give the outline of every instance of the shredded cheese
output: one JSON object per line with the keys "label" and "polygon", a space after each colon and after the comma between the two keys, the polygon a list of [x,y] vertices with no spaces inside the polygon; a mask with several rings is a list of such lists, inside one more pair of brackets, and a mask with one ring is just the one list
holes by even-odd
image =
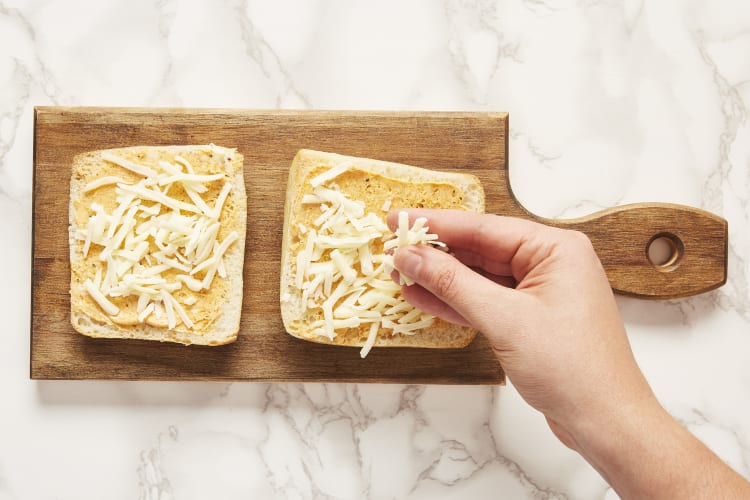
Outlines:
{"label": "shredded cheese", "polygon": [[[393,269],[393,256],[385,252],[407,245],[431,244],[444,247],[435,234],[429,234],[425,218],[420,218],[410,227],[406,212],[399,213],[399,224],[393,240],[384,219],[374,213],[366,213],[365,204],[347,197],[332,181],[353,166],[351,162],[345,162],[324,171],[309,181],[314,191],[301,196],[300,203],[307,205],[317,205],[320,212],[310,227],[298,224],[300,245],[296,256],[294,285],[301,295],[302,302],[312,309],[320,311],[322,318],[310,325],[312,333],[334,339],[338,330],[356,328],[367,325],[367,338],[360,352],[361,357],[365,358],[376,342],[379,330],[391,330],[391,334],[410,335],[433,324],[435,318],[413,307],[402,298],[400,285],[393,282],[390,275]],[[391,201],[387,199],[380,209],[387,212],[390,208]],[[281,297],[289,299],[291,295],[286,291]]]}
{"label": "shredded cheese", "polygon": [[89,294],[99,305],[105,312],[111,316],[116,316],[119,312],[119,308],[106,298],[104,294],[100,291],[98,287],[95,287],[91,280],[87,280],[83,283],[85,288]]}
{"label": "shredded cheese", "polygon": [[361,359],[364,359],[369,353],[371,349],[374,345],[379,327],[378,323],[373,322],[370,327],[367,339],[360,352]]}
{"label": "shredded cheese", "polygon": [[102,152],[101,157],[105,160],[145,177],[156,177],[157,175],[154,170],[146,166],[137,164],[114,154],[109,152]]}
{"label": "shredded cheese", "polygon": [[337,177],[347,171],[352,165],[352,161],[345,161],[326,171],[317,176],[310,180],[310,184],[314,187],[317,187]]}
{"label": "shredded cheese", "polygon": [[181,164],[186,167],[188,173],[192,174],[194,173],[194,169],[189,161],[179,155],[175,155],[175,161]]}
{"label": "shredded cheese", "polygon": [[[396,232],[396,238],[385,242],[384,246],[384,250],[388,251],[410,245],[433,245],[445,249],[447,245],[437,240],[438,235],[428,233],[429,229],[426,225],[427,219],[423,217],[417,218],[412,226],[409,227],[408,213],[402,210],[398,215],[398,226]],[[410,286],[414,284],[413,280],[404,275],[399,274],[399,284]],[[388,255],[387,264],[389,272],[393,270],[393,258]]]}
{"label": "shredded cheese", "polygon": [[[184,306],[192,306],[198,299],[192,294],[180,301],[173,294],[184,285],[192,292],[201,292],[210,288],[215,274],[225,278],[224,254],[240,237],[234,230],[219,243],[220,216],[233,185],[224,173],[207,175],[197,174],[188,160],[179,155],[174,158],[175,163],[159,161],[159,170],[121,157],[111,152],[103,152],[102,159],[143,177],[135,183],[128,183],[118,176],[104,176],[89,182],[83,193],[102,188],[114,189],[116,205],[109,214],[99,203],[92,203],[87,226],[75,237],[83,241],[82,249],[84,257],[95,247],[99,250],[98,261],[103,263],[94,279],[83,282],[86,292],[107,315],[115,316],[121,311],[109,298],[137,296],[137,322],[144,323],[152,314],[159,321],[166,315],[168,328],[173,329],[180,323],[189,329],[195,328],[195,323]],[[209,190],[210,184],[225,180],[212,208],[201,195]],[[170,188],[178,183],[193,203],[187,203],[169,195]],[[215,146],[208,146],[211,151],[223,154],[224,166],[228,165],[234,153]],[[175,268],[182,272],[170,281],[161,274]],[[149,251],[154,245],[159,251]],[[200,279],[195,275],[205,273]]]}
{"label": "shredded cheese", "polygon": [[88,183],[83,189],[83,193],[86,193],[107,185],[122,183],[123,184],[127,184],[122,178],[115,176],[106,176],[94,180]]}

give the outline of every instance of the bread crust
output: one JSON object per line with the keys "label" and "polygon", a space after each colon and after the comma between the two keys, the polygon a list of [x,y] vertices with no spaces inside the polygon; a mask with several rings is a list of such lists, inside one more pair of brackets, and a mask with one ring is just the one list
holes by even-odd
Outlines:
{"label": "bread crust", "polygon": [[243,171],[243,156],[235,151],[232,156],[232,187],[225,206],[231,205],[235,207],[229,220],[225,220],[223,211],[221,223],[231,230],[236,230],[240,236],[229,248],[224,256],[226,275],[227,293],[218,316],[206,331],[192,331],[179,324],[173,329],[141,323],[136,325],[122,325],[88,314],[82,306],[80,298],[84,294],[82,283],[73,277],[73,264],[83,257],[81,241],[75,238],[76,230],[81,229],[76,220],[76,200],[80,200],[86,181],[81,173],[104,163],[101,155],[106,152],[114,154],[149,152],[153,153],[184,154],[206,146],[139,146],[86,152],[76,156],[73,161],[70,188],[69,221],[69,244],[71,268],[71,324],[76,331],[89,337],[151,340],[177,343],[216,346],[234,342],[238,336],[242,304],[244,253],[247,211],[247,201]]}
{"label": "bread crust", "polygon": [[[294,240],[293,228],[298,222],[304,210],[314,210],[316,206],[302,205],[300,199],[313,172],[324,166],[331,167],[346,161],[353,161],[353,168],[371,173],[374,182],[380,179],[398,182],[400,187],[398,195],[399,199],[406,202],[406,206],[413,206],[417,203],[412,193],[420,186],[435,184],[451,185],[462,202],[457,206],[456,201],[438,200],[436,207],[457,208],[484,213],[485,205],[484,191],[478,178],[470,174],[430,170],[407,165],[303,149],[298,152],[293,161],[289,173],[285,201],[281,259],[280,298],[282,318],[286,332],[297,338],[318,343],[362,347],[366,339],[361,332],[354,331],[338,332],[333,339],[312,333],[306,313],[307,307],[301,302],[301,292],[294,286],[296,251],[295,247],[300,245]],[[380,328],[374,346],[387,347],[461,348],[471,343],[477,333],[475,329],[451,324],[437,318],[433,325],[412,335],[391,335],[391,331]],[[344,193],[351,197],[353,193]]]}

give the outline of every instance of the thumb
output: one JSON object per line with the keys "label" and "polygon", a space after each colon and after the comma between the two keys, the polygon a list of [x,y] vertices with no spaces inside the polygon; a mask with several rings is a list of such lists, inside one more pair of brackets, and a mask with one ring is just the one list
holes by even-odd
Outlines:
{"label": "thumb", "polygon": [[476,328],[484,332],[494,332],[498,330],[498,322],[506,326],[516,322],[512,319],[519,314],[519,309],[516,305],[520,299],[516,291],[502,286],[475,272],[451,255],[428,246],[408,246],[396,250],[394,257],[394,265],[396,270],[413,280],[459,314]]}

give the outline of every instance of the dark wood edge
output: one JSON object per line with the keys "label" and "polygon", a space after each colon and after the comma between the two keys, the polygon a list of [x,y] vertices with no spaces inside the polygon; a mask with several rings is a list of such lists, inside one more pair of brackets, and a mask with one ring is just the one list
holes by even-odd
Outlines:
{"label": "dark wood edge", "polygon": [[728,230],[729,222],[726,220],[724,220],[724,256],[724,274],[723,279],[719,285],[716,288],[723,286],[727,282],[728,278],[729,251],[729,235]]}
{"label": "dark wood edge", "polygon": [[411,379],[407,382],[402,379],[373,378],[369,379],[343,378],[333,378],[329,377],[312,380],[308,378],[229,378],[207,377],[187,377],[173,378],[147,377],[132,378],[128,377],[116,378],[109,378],[58,376],[32,377],[32,380],[45,381],[86,381],[117,382],[121,381],[132,382],[181,382],[250,383],[310,383],[349,384],[377,384],[400,385],[479,386],[501,387],[507,385],[507,379],[504,375],[499,379],[460,381],[448,378],[417,378]]}
{"label": "dark wood edge", "polygon": [[[337,110],[333,109],[325,110],[244,108],[213,108],[209,107],[187,108],[159,107],[115,107],[81,106],[70,107],[60,106],[35,106],[35,115],[42,121],[53,114],[65,113],[68,117],[79,114],[90,118],[92,113],[99,113],[103,116],[110,116],[114,114],[127,115],[152,114],[156,112],[178,115],[184,114],[197,115],[208,115],[225,114],[249,116],[260,116],[272,114],[278,116],[298,116],[331,115],[357,118],[362,116],[385,117],[394,117],[410,115],[418,115],[442,118],[475,118],[483,115],[489,118],[499,118],[505,122],[507,135],[508,113],[492,111],[483,112],[465,111],[427,111],[413,110],[393,111],[371,110]],[[506,140],[506,158],[508,145]]]}
{"label": "dark wood edge", "polygon": [[518,201],[511,189],[510,182],[509,167],[510,163],[509,158],[510,129],[509,120],[509,113],[505,112],[499,112],[497,117],[503,123],[505,138],[504,164],[501,168],[506,171],[506,180],[509,196],[519,205]]}
{"label": "dark wood edge", "polygon": [[39,109],[36,105],[33,109],[33,141],[32,146],[33,150],[32,155],[32,194],[31,235],[31,246],[30,285],[30,304],[29,327],[30,332],[29,339],[29,377],[34,380],[36,368],[34,362],[33,350],[34,336],[34,300],[36,283],[34,279],[34,269],[36,250],[35,246],[36,208],[37,150],[37,120]]}
{"label": "dark wood edge", "polygon": [[672,203],[658,202],[636,202],[604,209],[598,211],[581,217],[565,219],[552,219],[535,216],[538,219],[550,225],[557,225],[576,224],[593,220],[598,218],[603,215],[629,210],[635,208],[664,208],[677,210],[694,213],[703,217],[712,219],[716,222],[727,225],[727,221],[723,218],[717,215],[699,208],[686,205]]}

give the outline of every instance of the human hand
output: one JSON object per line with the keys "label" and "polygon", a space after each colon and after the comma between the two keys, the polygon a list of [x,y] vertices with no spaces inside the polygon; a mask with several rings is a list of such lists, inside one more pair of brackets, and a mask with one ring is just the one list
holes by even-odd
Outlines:
{"label": "human hand", "polygon": [[[656,402],[634,359],[605,273],[587,237],[580,233],[550,227],[525,220],[459,211],[408,210],[411,223],[419,216],[427,217],[429,229],[450,247],[452,255],[427,247],[405,247],[395,253],[395,268],[418,283],[403,290],[406,300],[421,309],[451,322],[473,326],[485,335],[509,378],[527,402],[545,414],[553,431],[571,447],[571,426],[627,406]],[[394,210],[388,217],[389,226],[395,227],[398,215]]]}
{"label": "human hand", "polygon": [[[418,217],[427,217],[429,230],[450,247],[452,255],[428,246],[400,247],[394,255],[395,269],[417,283],[402,290],[406,300],[418,308],[451,322],[474,327],[483,333],[514,386],[527,402],[543,413],[556,436],[568,446],[581,453],[624,498],[706,498],[750,494],[750,486],[667,414],[655,397],[635,361],[606,274],[588,238],[584,234],[519,219],[460,211],[408,209],[410,224]],[[397,226],[398,211],[390,212],[387,221],[392,230]]]}

